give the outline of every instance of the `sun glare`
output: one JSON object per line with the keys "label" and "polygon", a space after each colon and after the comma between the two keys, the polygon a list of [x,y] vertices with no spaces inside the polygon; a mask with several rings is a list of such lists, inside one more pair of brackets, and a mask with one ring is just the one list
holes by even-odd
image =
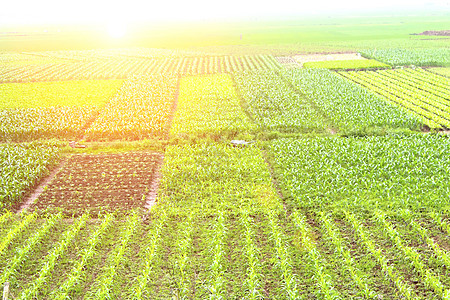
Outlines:
{"label": "sun glare", "polygon": [[114,22],[108,24],[107,29],[109,36],[116,39],[122,38],[126,35],[127,29],[126,25],[122,23],[118,23]]}

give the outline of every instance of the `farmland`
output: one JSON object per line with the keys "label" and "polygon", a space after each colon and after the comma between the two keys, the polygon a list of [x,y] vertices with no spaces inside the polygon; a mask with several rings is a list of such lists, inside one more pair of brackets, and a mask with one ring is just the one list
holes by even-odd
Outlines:
{"label": "farmland", "polygon": [[153,135],[160,136],[166,133],[172,106],[174,101],[177,82],[177,77],[168,75],[160,75],[158,76],[139,76],[133,77],[126,81],[116,96],[107,103],[99,115],[92,124],[86,131],[87,139],[92,140],[131,139],[140,139]]}
{"label": "farmland", "polygon": [[254,126],[250,121],[248,116],[244,113],[239,104],[239,100],[231,78],[228,74],[219,74],[221,75],[199,76],[195,76],[185,77],[181,80],[177,108],[171,128],[171,136],[193,135],[224,134],[224,133],[235,134],[242,132],[251,131]]}
{"label": "farmland", "polygon": [[101,212],[112,212],[116,210],[129,210],[136,208],[143,207],[149,193],[149,184],[152,180],[159,156],[151,153],[138,153],[95,155],[75,155],[63,164],[63,168],[59,171],[56,177],[46,188],[32,206],[32,209],[43,210],[55,208],[62,208],[66,214],[75,215],[85,212],[95,215]]}
{"label": "farmland", "polygon": [[360,84],[385,97],[392,102],[404,107],[420,117],[423,123],[431,128],[446,128],[450,127],[450,116],[449,112],[450,96],[448,89],[450,82],[446,77],[438,76],[420,69],[407,69],[405,70],[379,71],[377,72],[342,72],[341,75]]}
{"label": "farmland", "polygon": [[379,60],[380,61],[389,64],[393,66],[408,65],[425,66],[450,66],[450,51],[448,48],[436,49],[397,49],[393,49],[379,50],[371,50],[367,49],[361,50],[362,55]]}
{"label": "farmland", "polygon": [[[194,34],[171,40],[155,33],[147,42],[162,46],[173,45],[174,49],[137,47],[87,50],[30,49],[0,54],[0,288],[8,287],[10,299],[450,299],[450,139],[450,86],[448,71],[448,40],[409,34],[426,31],[430,25],[443,30],[449,23],[436,18],[351,20],[336,27],[336,19],[322,19],[316,26],[291,21],[259,24],[266,32],[246,24],[238,34],[239,43],[226,33],[214,40],[201,42]],[[183,47],[189,36],[196,48]],[[212,25],[197,34],[218,30]],[[364,30],[375,30],[367,36]]]}
{"label": "farmland", "polygon": [[[308,98],[299,93],[285,81],[274,71],[268,72],[256,72],[236,74],[235,81],[240,94],[249,106],[252,114],[260,128],[274,131],[291,132],[301,132],[314,131],[319,132],[324,130],[326,125],[326,121],[321,115],[320,111],[316,110],[314,106]],[[290,100],[285,101],[285,97]]]}
{"label": "farmland", "polygon": [[341,60],[327,61],[307,62],[302,65],[306,68],[315,68],[336,69],[357,69],[380,68],[386,68],[390,66],[375,60],[366,60],[358,59],[356,60]]}

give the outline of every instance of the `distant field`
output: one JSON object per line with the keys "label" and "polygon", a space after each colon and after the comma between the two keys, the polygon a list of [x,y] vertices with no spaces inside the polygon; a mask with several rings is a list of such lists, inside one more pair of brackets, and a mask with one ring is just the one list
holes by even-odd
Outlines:
{"label": "distant field", "polygon": [[362,55],[367,56],[365,57],[376,59],[392,66],[403,66],[407,65],[424,66],[450,66],[450,49],[446,46],[441,48],[415,49],[403,49],[399,48],[374,50],[361,50]]}
{"label": "distant field", "polygon": [[[414,15],[385,16],[361,15],[359,17],[347,18],[343,16],[293,18],[286,20],[273,20],[218,22],[198,22],[175,24],[151,24],[129,25],[129,35],[118,41],[110,39],[107,35],[104,28],[100,26],[80,27],[44,28],[40,30],[35,28],[14,28],[9,30],[14,32],[21,31],[26,35],[4,34],[0,36],[0,51],[31,51],[137,47],[150,48],[189,49],[226,54],[240,52],[244,54],[264,53],[283,54],[349,51],[366,48],[441,47],[448,45],[448,41],[433,37],[410,35],[428,30],[448,30],[450,24],[448,16],[444,13],[426,16]],[[6,27],[2,32],[9,32]]]}
{"label": "distant field", "polygon": [[165,74],[177,73],[189,75],[227,73],[254,70],[268,70],[281,67],[272,55],[225,55],[221,56],[202,54],[190,54],[186,55],[167,52],[165,56],[151,49],[143,53],[129,49],[120,54],[112,55],[105,51],[81,51],[74,53],[47,52],[45,57],[65,57],[75,60],[70,63],[56,63],[42,65],[8,66],[0,70],[0,82],[6,83],[48,81],[87,80],[112,79],[125,79],[134,75]]}
{"label": "distant field", "polygon": [[422,120],[422,122],[431,128],[450,128],[450,81],[448,78],[419,69],[386,70],[374,71],[344,72],[339,72],[342,76],[360,84],[381,95],[390,101],[418,115]]}
{"label": "distant field", "polygon": [[36,82],[28,83],[16,83],[0,84],[0,109],[11,108],[32,108],[56,106],[101,106],[108,102],[113,95],[115,94],[122,84],[124,80],[86,80],[84,81]]}
{"label": "distant field", "polygon": [[357,60],[344,60],[324,61],[310,62],[306,62],[302,65],[306,68],[316,68],[337,69],[359,69],[382,68],[390,68],[390,66],[388,65],[372,59],[368,60],[359,59]]}

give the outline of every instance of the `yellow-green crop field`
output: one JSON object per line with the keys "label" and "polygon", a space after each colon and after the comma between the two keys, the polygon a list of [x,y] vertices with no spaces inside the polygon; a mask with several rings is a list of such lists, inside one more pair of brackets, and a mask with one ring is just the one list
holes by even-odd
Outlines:
{"label": "yellow-green crop field", "polygon": [[292,57],[276,57],[272,54],[195,54],[142,48],[138,49],[42,52],[0,55],[0,225],[0,283],[13,299],[450,299],[450,141],[447,134],[450,127],[450,83],[446,72],[435,68],[436,59],[446,60],[445,49],[396,51],[360,51],[372,61],[322,62],[300,67]]}

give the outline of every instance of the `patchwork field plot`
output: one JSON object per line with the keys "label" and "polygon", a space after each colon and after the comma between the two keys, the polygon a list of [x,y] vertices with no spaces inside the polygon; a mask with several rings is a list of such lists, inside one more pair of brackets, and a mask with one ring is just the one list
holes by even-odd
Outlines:
{"label": "patchwork field plot", "polygon": [[160,137],[168,132],[169,119],[177,90],[178,79],[174,76],[158,75],[160,76],[136,76],[126,81],[121,89],[118,93],[103,109],[99,116],[86,131],[86,136],[88,140],[112,140],[117,139],[132,140],[155,136]]}
{"label": "patchwork field plot", "polygon": [[23,199],[25,194],[44,176],[48,174],[51,167],[58,163],[59,159],[59,155],[57,149],[50,147],[41,147],[32,144],[24,145],[1,144],[0,147],[0,201],[0,209],[8,209],[15,210]]}
{"label": "patchwork field plot", "polygon": [[211,134],[217,136],[228,134],[235,135],[241,132],[245,132],[255,127],[243,111],[239,103],[239,99],[233,84],[231,76],[226,74],[217,75],[190,77],[185,77],[181,79],[177,107],[170,133],[171,136],[200,135],[207,135]]}
{"label": "patchwork field plot", "polygon": [[450,49],[445,47],[440,48],[430,49],[425,48],[423,49],[368,49],[360,50],[361,54],[366,57],[375,59],[393,66],[404,66],[408,65],[423,66],[450,66]]}
{"label": "patchwork field plot", "polygon": [[42,64],[21,66],[6,66],[0,70],[0,83],[69,80],[106,79],[125,79],[131,76],[138,75],[160,74],[173,73],[187,75],[226,73],[238,71],[244,71],[264,69],[276,69],[281,67],[279,63],[270,55],[251,55],[229,56],[202,56],[176,56],[142,57],[125,58],[116,56],[100,59],[96,57],[92,58],[84,57],[81,60],[61,63]]}
{"label": "patchwork field plot", "polygon": [[74,155],[68,160],[32,206],[31,209],[36,208],[40,210],[62,208],[67,215],[78,215],[85,212],[96,214],[104,212],[125,211],[135,208],[143,208],[145,203],[159,158],[159,154],[135,152],[137,153],[86,155]]}
{"label": "patchwork field plot", "polygon": [[450,79],[419,69],[405,69],[401,70],[394,70],[347,72],[340,72],[339,74],[381,95],[389,101],[403,107],[421,118],[422,122],[430,128],[450,128]]}
{"label": "patchwork field plot", "polygon": [[297,55],[293,56],[293,59],[301,65],[299,66],[304,66],[305,63],[314,62],[325,62],[338,61],[359,60],[363,60],[367,59],[356,53],[330,53],[328,54],[309,54]]}
{"label": "patchwork field plot", "polygon": [[83,81],[46,82],[0,84],[0,109],[25,108],[39,108],[57,106],[94,106],[99,107],[109,101],[111,97],[115,94],[122,84],[124,80],[87,80]]}
{"label": "patchwork field plot", "polygon": [[190,146],[172,146],[166,149],[165,156],[165,161],[162,171],[163,176],[160,187],[162,192],[160,196],[161,205],[176,209],[180,207],[180,211],[198,210],[207,213],[210,209],[214,212],[220,209],[234,211],[242,207],[252,207],[264,209],[266,206],[271,207],[276,206],[278,202],[272,186],[270,173],[258,147],[236,148],[226,145],[214,144],[212,145]]}
{"label": "patchwork field plot", "polygon": [[77,107],[54,107],[42,109],[41,108],[19,109],[6,110],[0,111],[0,141],[27,141],[36,140],[42,138],[53,138],[70,139],[81,138],[90,121],[98,114],[96,107]]}
{"label": "patchwork field plot", "polygon": [[[297,44],[287,53],[252,51],[253,47],[217,47],[211,52],[147,49],[57,51],[0,55],[0,290],[9,284],[9,299],[450,299],[450,137],[439,130],[450,128],[450,79],[428,69],[384,69],[383,71],[331,71],[321,67],[344,67],[347,69],[374,63],[355,54],[312,55],[311,59],[327,59],[302,68],[289,56],[241,55],[241,53],[277,53],[277,55],[290,55],[314,48]],[[249,144],[232,146],[231,139],[251,141]],[[74,149],[71,139],[85,148]],[[82,79],[121,78],[95,81]],[[322,52],[333,47],[323,44]]]}
{"label": "patchwork field plot", "polygon": [[337,69],[361,69],[384,68],[390,68],[390,66],[386,64],[372,59],[368,60],[360,59],[354,60],[338,60],[326,61],[306,62],[302,65],[306,68],[316,68]]}
{"label": "patchwork field plot", "polygon": [[[443,158],[449,147],[448,139],[436,136],[391,137],[283,139],[272,142],[268,150],[274,158],[277,178],[287,191],[283,200],[278,196],[262,151],[257,147],[238,148],[217,144],[172,146],[167,149],[159,200],[151,215],[141,216],[133,213],[120,218],[105,213],[99,220],[89,221],[86,214],[67,222],[58,214],[42,218],[35,214],[15,216],[7,213],[0,216],[1,235],[0,256],[12,258],[0,261],[1,280],[10,282],[12,292],[21,298],[111,298],[136,299],[159,298],[257,298],[278,299],[331,297],[345,299],[361,297],[390,299],[447,297],[450,285],[448,239],[449,230],[447,185],[443,186],[450,162]],[[415,189],[401,190],[398,186],[411,186]]]}
{"label": "patchwork field plot", "polygon": [[275,58],[283,67],[288,68],[297,68],[302,66],[292,57],[288,56],[282,56],[280,57],[275,57]]}
{"label": "patchwork field plot", "polygon": [[447,199],[449,191],[448,187],[449,183],[445,178],[450,165],[450,161],[445,154],[449,149],[450,145],[448,138],[440,136],[427,135],[395,136],[386,137],[305,139],[299,140],[283,139],[273,143],[272,148],[277,166],[281,169],[283,181],[299,206],[304,207],[356,207],[360,209],[377,208],[389,210],[404,208],[420,211],[445,211],[450,208],[450,204]]}
{"label": "patchwork field plot", "polygon": [[261,128],[269,130],[277,130],[283,132],[319,132],[324,131],[327,127],[327,121],[321,112],[316,109],[311,100],[298,92],[276,72],[272,71],[266,72],[262,71],[258,72],[236,73],[233,75],[239,92],[241,96],[249,106],[255,121]]}
{"label": "patchwork field plot", "polygon": [[406,128],[415,129],[419,128],[421,122],[419,118],[404,112],[354,83],[345,80],[329,70],[311,69],[298,70],[286,70],[281,72],[282,76],[292,83],[296,89],[314,101],[319,109],[340,129],[345,132],[363,132],[369,129],[384,128]]}
{"label": "patchwork field plot", "polygon": [[[320,138],[296,140],[284,139],[273,142],[271,149],[281,184],[285,187],[290,198],[288,205],[293,210],[300,208],[311,212],[326,244],[330,242],[337,252],[340,260],[361,293],[365,295],[381,293],[373,282],[373,272],[385,275],[385,285],[391,298],[447,298],[450,294],[448,264],[449,250],[447,246],[449,229],[448,215],[450,204],[448,200],[448,182],[445,178],[450,164],[445,154],[450,145],[446,137],[424,135],[362,138]],[[366,253],[366,259],[352,253]]]}
{"label": "patchwork field plot", "polygon": [[83,81],[61,82],[0,84],[0,141],[27,141],[42,138],[50,138],[55,137],[63,139],[70,139],[79,138],[83,135],[84,131],[98,114],[99,110],[108,102],[122,84],[122,80],[105,80],[103,81]]}

